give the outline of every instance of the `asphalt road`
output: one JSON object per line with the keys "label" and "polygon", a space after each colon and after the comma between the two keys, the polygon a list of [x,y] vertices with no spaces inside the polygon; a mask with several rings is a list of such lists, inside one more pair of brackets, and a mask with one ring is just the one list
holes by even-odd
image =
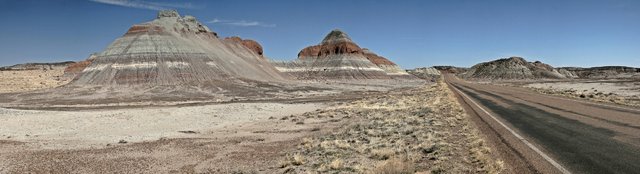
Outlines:
{"label": "asphalt road", "polygon": [[494,148],[507,165],[506,173],[640,173],[640,109],[585,101],[580,101],[541,94],[524,88],[501,86],[496,85],[471,83],[460,80],[451,75],[445,75],[445,80],[457,95],[460,101]]}

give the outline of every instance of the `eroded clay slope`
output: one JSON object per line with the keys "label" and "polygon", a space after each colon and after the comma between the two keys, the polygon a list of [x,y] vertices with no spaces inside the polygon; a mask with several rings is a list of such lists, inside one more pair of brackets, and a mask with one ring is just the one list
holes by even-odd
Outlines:
{"label": "eroded clay slope", "polygon": [[345,32],[336,29],[332,31],[324,38],[320,44],[307,47],[301,50],[298,55],[298,59],[290,62],[284,61],[272,61],[278,70],[290,74],[299,79],[391,79],[395,77],[400,77],[415,78],[400,68],[394,63],[383,57],[377,55],[369,50],[360,48]]}
{"label": "eroded clay slope", "polygon": [[480,63],[473,66],[467,71],[461,74],[461,76],[467,78],[490,79],[557,79],[566,78],[566,76],[560,73],[552,67],[539,61],[532,62],[528,62],[524,59],[520,57],[510,57],[488,62]]}
{"label": "eroded clay slope", "polygon": [[161,11],[156,20],[132,26],[125,35],[117,39],[102,52],[96,55],[91,64],[85,68],[72,84],[77,85],[174,85],[199,84],[217,81],[237,82],[241,79],[246,79],[264,81],[280,81],[284,80],[283,76],[257,53],[239,42],[225,42],[219,39],[215,33],[191,16],[182,17],[175,11]]}

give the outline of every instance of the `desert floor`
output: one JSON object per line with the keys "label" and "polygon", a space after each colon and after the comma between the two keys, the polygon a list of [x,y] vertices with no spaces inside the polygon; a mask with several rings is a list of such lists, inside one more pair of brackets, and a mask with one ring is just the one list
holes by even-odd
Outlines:
{"label": "desert floor", "polygon": [[589,100],[619,104],[633,106],[640,106],[640,81],[636,80],[574,80],[570,81],[548,82],[541,82],[529,83],[522,85],[523,87],[530,88],[543,93],[567,97],[578,98]]}
{"label": "desert floor", "polygon": [[0,109],[0,121],[3,125],[0,129],[0,173],[214,173],[285,173],[330,172],[362,173],[373,172],[411,172],[494,173],[507,168],[492,152],[443,83],[402,88],[348,100],[304,102],[269,102],[212,104],[208,105],[119,108],[69,111],[55,111]]}

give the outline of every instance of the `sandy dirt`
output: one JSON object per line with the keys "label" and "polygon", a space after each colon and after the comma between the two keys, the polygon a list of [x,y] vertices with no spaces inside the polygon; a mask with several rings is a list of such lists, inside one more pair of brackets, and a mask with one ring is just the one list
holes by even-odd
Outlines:
{"label": "sandy dirt", "polygon": [[266,120],[270,117],[276,117],[307,112],[325,107],[321,104],[290,104],[268,103],[234,103],[230,104],[224,104],[200,106],[178,107],[147,108],[77,111],[31,111],[7,109],[0,109],[0,121],[3,125],[0,129],[0,140],[9,140],[25,142],[34,147],[48,149],[69,149],[93,147],[103,147],[109,144],[115,144],[122,140],[129,142],[153,141],[162,138],[176,138],[195,137],[188,132],[206,132],[236,126],[241,126],[247,122],[254,122]]}
{"label": "sandy dirt", "polygon": [[64,73],[64,68],[55,68],[52,70],[33,70],[11,71],[0,71],[0,93],[20,92],[52,88],[66,84],[71,80],[62,77]]}

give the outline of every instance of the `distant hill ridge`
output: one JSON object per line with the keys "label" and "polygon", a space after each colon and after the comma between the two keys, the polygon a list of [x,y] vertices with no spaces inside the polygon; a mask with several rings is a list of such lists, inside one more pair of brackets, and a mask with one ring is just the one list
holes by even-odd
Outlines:
{"label": "distant hill ridge", "polygon": [[457,68],[445,66],[435,67],[440,70],[445,70],[458,73],[462,78],[481,79],[556,79],[575,78],[598,79],[636,78],[640,78],[640,68],[621,66],[606,66],[585,68],[577,67],[565,67],[555,68],[549,65],[539,61],[529,62],[521,57],[509,57],[487,62],[480,63],[475,65],[463,72],[455,72],[459,70]]}
{"label": "distant hill ridge", "polygon": [[564,74],[559,73],[556,69],[549,65],[541,62],[540,61],[530,62],[521,57],[509,57],[487,62],[480,63],[473,66],[467,71],[461,74],[462,77],[469,78],[496,79],[556,79],[567,78]]}
{"label": "distant hill ridge", "polygon": [[10,71],[29,70],[51,70],[55,68],[64,68],[71,64],[76,63],[73,61],[65,61],[63,62],[42,63],[27,63],[19,64],[8,66],[0,67],[0,71]]}

